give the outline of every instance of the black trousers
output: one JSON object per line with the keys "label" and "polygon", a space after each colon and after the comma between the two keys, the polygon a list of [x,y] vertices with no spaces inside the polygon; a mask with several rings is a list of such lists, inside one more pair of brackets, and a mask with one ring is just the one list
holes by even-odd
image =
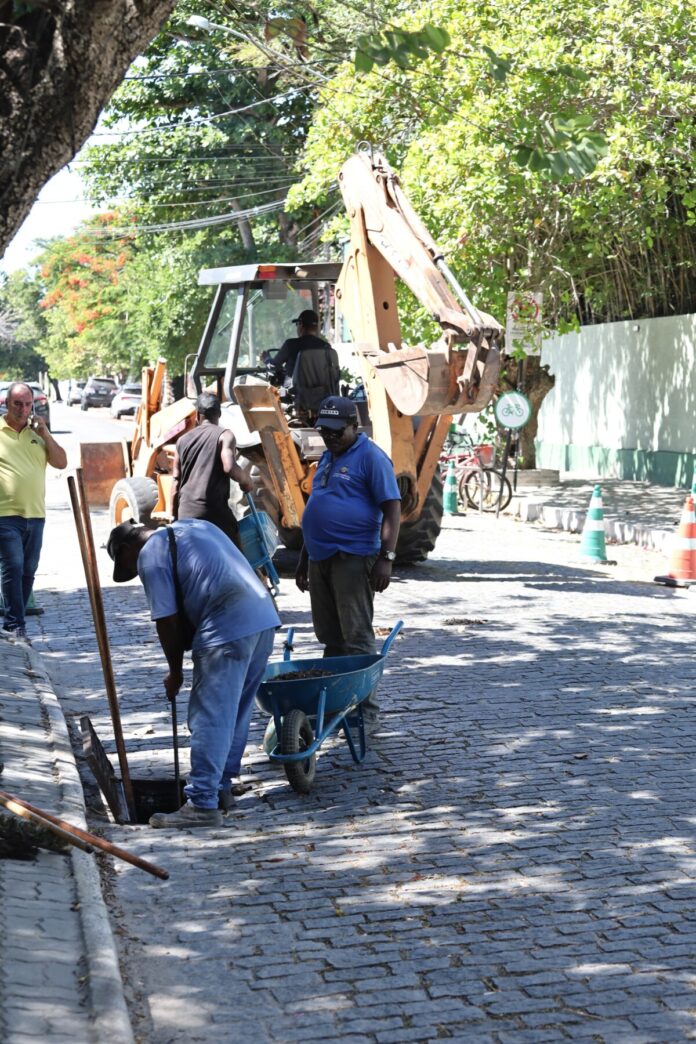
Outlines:
{"label": "black trousers", "polygon": [[[318,641],[325,646],[324,657],[373,654],[376,650],[373,626],[374,594],[370,585],[370,575],[377,555],[361,556],[340,552],[323,561],[310,561],[308,571],[313,625]],[[374,692],[364,702],[364,709],[369,713],[378,710]]]}

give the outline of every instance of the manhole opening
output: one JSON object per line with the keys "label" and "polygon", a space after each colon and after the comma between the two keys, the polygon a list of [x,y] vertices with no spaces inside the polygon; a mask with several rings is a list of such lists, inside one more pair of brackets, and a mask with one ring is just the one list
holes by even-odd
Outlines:
{"label": "manhole opening", "polygon": [[151,816],[156,812],[170,813],[179,809],[185,802],[184,790],[185,780],[181,779],[178,789],[173,778],[167,779],[131,779],[136,814],[135,823],[146,824]]}

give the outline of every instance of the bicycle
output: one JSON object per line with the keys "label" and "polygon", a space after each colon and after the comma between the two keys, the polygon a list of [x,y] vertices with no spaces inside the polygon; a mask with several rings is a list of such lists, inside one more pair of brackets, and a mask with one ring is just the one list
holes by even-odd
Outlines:
{"label": "bicycle", "polygon": [[475,445],[469,436],[461,435],[456,440],[457,446],[452,453],[452,440],[446,442],[439,460],[441,475],[444,482],[450,461],[455,462],[455,473],[458,479],[458,493],[460,502],[476,510],[490,512],[505,509],[511,501],[512,489],[509,480],[502,473],[492,466],[494,458],[494,447],[489,445]]}

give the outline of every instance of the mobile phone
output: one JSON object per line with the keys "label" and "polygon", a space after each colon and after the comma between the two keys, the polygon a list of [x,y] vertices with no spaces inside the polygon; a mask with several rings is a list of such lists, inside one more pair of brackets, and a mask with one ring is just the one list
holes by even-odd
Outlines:
{"label": "mobile phone", "polygon": [[29,425],[34,431],[37,427],[37,423],[35,415],[32,413],[29,418]]}

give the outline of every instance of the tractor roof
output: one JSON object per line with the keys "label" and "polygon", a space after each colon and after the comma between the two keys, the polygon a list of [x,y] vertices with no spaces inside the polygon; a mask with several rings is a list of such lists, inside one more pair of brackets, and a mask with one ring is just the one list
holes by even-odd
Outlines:
{"label": "tractor roof", "polygon": [[342,263],[313,263],[303,264],[292,262],[281,263],[241,265],[202,270],[199,275],[199,284],[208,286],[227,285],[231,286],[270,281],[325,281],[336,282],[342,267]]}

